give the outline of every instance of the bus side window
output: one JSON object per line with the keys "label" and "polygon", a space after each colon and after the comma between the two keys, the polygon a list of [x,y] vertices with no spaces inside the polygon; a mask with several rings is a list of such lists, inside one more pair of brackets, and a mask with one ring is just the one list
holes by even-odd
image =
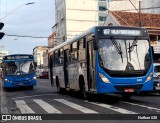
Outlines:
{"label": "bus side window", "polygon": [[59,64],[59,53],[57,49],[54,53],[54,57],[53,62],[54,62],[54,66],[58,66]]}
{"label": "bus side window", "polygon": [[77,42],[76,42],[72,44],[71,57],[71,62],[76,62],[78,57],[77,54]]}
{"label": "bus side window", "polygon": [[64,54],[63,49],[60,49],[60,55],[59,59],[60,65],[63,65],[64,61]]}

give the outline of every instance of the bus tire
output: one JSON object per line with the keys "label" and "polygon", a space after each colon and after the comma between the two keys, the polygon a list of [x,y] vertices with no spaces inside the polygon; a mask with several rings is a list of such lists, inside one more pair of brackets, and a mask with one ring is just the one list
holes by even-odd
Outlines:
{"label": "bus tire", "polygon": [[57,76],[56,78],[56,83],[57,91],[58,93],[62,93],[63,91],[63,90],[59,85],[59,80]]}
{"label": "bus tire", "polygon": [[79,80],[80,94],[80,98],[85,99],[87,98],[87,93],[85,88],[85,84],[83,76],[81,76],[80,75]]}

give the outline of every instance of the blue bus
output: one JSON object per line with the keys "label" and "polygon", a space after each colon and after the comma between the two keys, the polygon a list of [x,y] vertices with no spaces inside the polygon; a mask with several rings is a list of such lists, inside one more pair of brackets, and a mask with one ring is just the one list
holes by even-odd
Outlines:
{"label": "blue bus", "polygon": [[33,55],[25,54],[13,54],[15,55],[10,55],[4,56],[2,62],[3,78],[3,87],[7,88],[18,87],[25,86],[29,88],[29,89],[33,89],[33,85],[34,87],[36,84],[36,78],[35,67]]}
{"label": "blue bus", "polygon": [[92,93],[104,94],[109,93],[120,93],[123,97],[127,98],[131,97],[133,93],[137,92],[146,91],[153,91],[153,68],[152,49],[150,43],[150,39],[147,30],[143,28],[130,27],[112,26],[96,26],[69,40],[49,50],[49,79],[52,86],[55,85],[58,91],[71,90],[79,91],[82,97],[86,97],[86,94],[91,92]]}

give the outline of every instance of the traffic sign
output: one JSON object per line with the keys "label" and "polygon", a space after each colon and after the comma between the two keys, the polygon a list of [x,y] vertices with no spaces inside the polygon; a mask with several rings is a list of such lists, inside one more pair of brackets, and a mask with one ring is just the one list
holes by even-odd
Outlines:
{"label": "traffic sign", "polygon": [[0,39],[2,39],[5,34],[2,32],[0,32]]}
{"label": "traffic sign", "polygon": [[3,28],[4,24],[5,23],[1,23],[0,21],[0,30]]}
{"label": "traffic sign", "polygon": [[[2,39],[5,34],[2,32],[0,32],[0,39]],[[0,30],[4,27],[4,23],[0,22]]]}

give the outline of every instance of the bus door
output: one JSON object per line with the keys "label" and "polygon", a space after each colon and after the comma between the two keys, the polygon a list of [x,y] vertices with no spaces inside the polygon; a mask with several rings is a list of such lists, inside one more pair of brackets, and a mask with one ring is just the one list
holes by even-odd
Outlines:
{"label": "bus door", "polygon": [[88,75],[87,74],[88,80],[89,90],[94,91],[96,88],[95,71],[95,52],[93,46],[93,41],[89,41],[88,43],[87,41],[87,65],[88,63],[87,68],[87,73]]}
{"label": "bus door", "polygon": [[69,49],[65,50],[64,51],[64,73],[65,83],[65,87],[68,88],[69,87],[68,80],[68,68],[69,54]]}
{"label": "bus door", "polygon": [[50,71],[50,75],[51,85],[53,85],[54,84],[53,79],[53,56],[50,56],[49,67],[50,65],[49,69]]}

